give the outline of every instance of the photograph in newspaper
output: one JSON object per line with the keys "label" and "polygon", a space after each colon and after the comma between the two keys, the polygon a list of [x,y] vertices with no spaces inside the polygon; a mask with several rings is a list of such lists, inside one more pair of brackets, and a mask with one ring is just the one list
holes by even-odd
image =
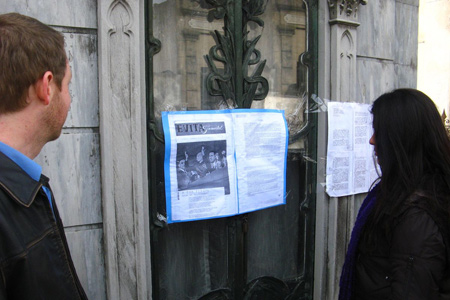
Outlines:
{"label": "photograph in newspaper", "polygon": [[217,141],[210,141],[179,143],[177,145],[177,171],[178,191],[198,189],[218,188],[219,187],[223,188],[226,195],[230,194],[230,188],[228,170],[226,155],[226,140],[221,140]]}

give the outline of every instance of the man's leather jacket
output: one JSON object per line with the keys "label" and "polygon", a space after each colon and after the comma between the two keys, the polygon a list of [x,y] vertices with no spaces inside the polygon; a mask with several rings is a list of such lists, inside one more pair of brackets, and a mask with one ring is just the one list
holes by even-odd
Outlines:
{"label": "man's leather jacket", "polygon": [[87,299],[76,273],[69,251],[61,220],[56,205],[53,200],[53,212],[42,186],[48,186],[48,178],[41,176],[41,180],[37,182],[30,177],[17,165],[2,153],[0,151],[0,300],[72,300]]}

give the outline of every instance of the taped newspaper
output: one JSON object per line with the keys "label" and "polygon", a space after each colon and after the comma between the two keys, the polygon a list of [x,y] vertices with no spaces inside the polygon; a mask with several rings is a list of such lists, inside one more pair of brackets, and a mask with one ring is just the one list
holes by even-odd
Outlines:
{"label": "taped newspaper", "polygon": [[287,145],[288,147],[288,129],[283,110],[247,109],[231,109],[233,110],[205,111],[162,112],[163,127],[165,138],[165,159],[164,163],[167,219],[168,223],[190,221],[231,216],[280,205],[285,204]]}

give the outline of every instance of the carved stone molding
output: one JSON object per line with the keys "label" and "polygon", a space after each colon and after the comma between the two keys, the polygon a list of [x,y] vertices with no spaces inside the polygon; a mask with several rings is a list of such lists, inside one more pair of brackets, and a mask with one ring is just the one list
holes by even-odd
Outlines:
{"label": "carved stone molding", "polygon": [[350,26],[352,22],[357,20],[357,15],[358,9],[360,4],[365,5],[368,3],[368,0],[328,0],[328,4],[330,13],[330,22],[335,22],[339,20],[344,21],[350,22]]}
{"label": "carved stone molding", "polygon": [[[357,12],[360,4],[367,4],[367,1],[355,0],[328,0],[330,16],[330,43],[329,47],[330,51],[329,96],[331,101],[346,102],[358,102],[356,95],[357,61],[357,51],[358,33],[357,28],[359,25]],[[351,231],[349,230],[354,222],[357,196],[348,196],[350,197],[329,198],[327,210],[328,216],[328,221],[326,225],[327,243],[327,253],[328,267],[327,280],[330,284],[326,287],[327,299],[337,299],[339,288],[339,279],[342,265],[345,259],[345,253]]]}
{"label": "carved stone molding", "polygon": [[[146,165],[146,132],[144,91],[145,81],[142,61],[144,45],[144,32],[143,23],[139,21],[143,16],[144,1],[104,0],[98,2],[99,18],[98,34],[99,38],[99,101],[101,151],[102,195],[104,230],[104,242],[107,298],[111,300],[122,299],[138,300],[149,299],[151,292],[150,246],[147,169]],[[153,42],[154,51],[159,51],[158,42]]]}

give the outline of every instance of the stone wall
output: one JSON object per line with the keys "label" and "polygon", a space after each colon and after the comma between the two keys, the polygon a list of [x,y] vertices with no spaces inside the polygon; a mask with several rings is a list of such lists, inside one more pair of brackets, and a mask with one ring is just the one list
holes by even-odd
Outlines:
{"label": "stone wall", "polygon": [[[319,10],[319,98],[335,101],[370,103],[380,95],[393,89],[403,87],[416,87],[417,79],[418,0],[369,0],[351,1],[333,0],[331,1],[320,1]],[[325,192],[325,181],[327,138],[327,123],[326,112],[319,114],[317,181],[317,196],[315,270],[314,300],[337,299],[338,295],[340,274],[351,232],[357,213],[365,194],[336,198],[330,198]],[[341,13],[339,3],[345,8]]]}

